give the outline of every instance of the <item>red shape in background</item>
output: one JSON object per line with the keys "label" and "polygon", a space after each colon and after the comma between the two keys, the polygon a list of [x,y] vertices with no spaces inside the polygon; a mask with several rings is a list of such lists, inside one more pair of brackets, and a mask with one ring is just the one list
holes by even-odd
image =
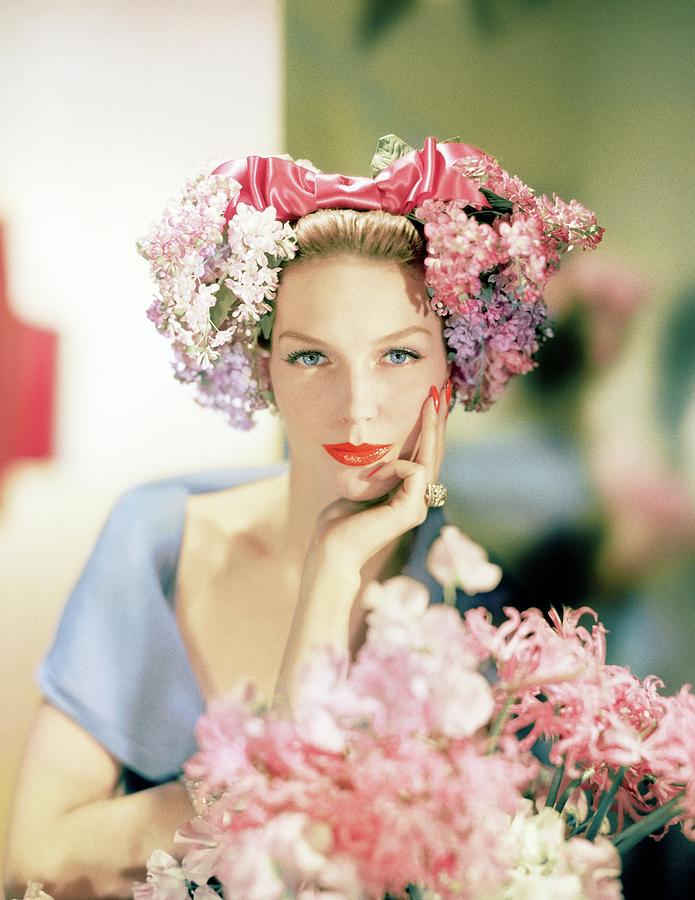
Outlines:
{"label": "red shape in background", "polygon": [[17,318],[10,309],[6,274],[4,232],[0,225],[0,476],[13,461],[30,458],[47,458],[53,455],[54,413],[57,337],[54,332],[29,325]]}

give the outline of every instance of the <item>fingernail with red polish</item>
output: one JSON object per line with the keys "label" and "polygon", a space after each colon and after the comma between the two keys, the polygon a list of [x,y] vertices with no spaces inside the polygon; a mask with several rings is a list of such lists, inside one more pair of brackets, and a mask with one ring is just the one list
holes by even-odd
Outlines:
{"label": "fingernail with red polish", "polygon": [[452,387],[451,380],[447,378],[446,387],[446,400],[447,406],[449,405],[451,398],[452,391]]}
{"label": "fingernail with red polish", "polygon": [[381,463],[370,472],[367,474],[367,478],[369,478],[381,469],[385,464],[386,463]]}
{"label": "fingernail with red polish", "polygon": [[436,386],[432,385],[430,389],[430,395],[433,399],[436,411],[439,412],[439,393]]}

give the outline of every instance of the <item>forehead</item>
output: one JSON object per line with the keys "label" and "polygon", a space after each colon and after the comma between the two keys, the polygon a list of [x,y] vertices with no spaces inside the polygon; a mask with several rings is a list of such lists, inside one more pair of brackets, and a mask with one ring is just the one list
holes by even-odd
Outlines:
{"label": "forehead", "polygon": [[311,259],[291,264],[283,271],[278,289],[274,330],[303,326],[311,334],[351,332],[382,333],[417,324],[436,332],[440,327],[439,318],[430,308],[423,271],[417,267],[394,262],[347,255]]}

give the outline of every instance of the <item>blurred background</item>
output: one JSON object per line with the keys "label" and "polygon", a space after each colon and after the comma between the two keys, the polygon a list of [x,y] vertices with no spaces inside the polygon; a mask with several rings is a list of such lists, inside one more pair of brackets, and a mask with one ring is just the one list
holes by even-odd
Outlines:
{"label": "blurred background", "polygon": [[[123,0],[3,0],[0,9],[0,586],[7,624],[0,693],[6,726],[0,741],[0,843],[22,745],[38,698],[33,674],[52,637],[60,612],[115,497],[133,483],[183,472],[277,462],[283,455],[282,436],[269,414],[249,433],[233,432],[217,414],[198,408],[169,372],[167,347],[144,316],[152,294],[146,267],[133,245],[193,169],[211,159],[284,152],[312,160],[322,170],[366,175],[378,137],[393,131],[415,147],[429,134],[479,145],[535,189],[577,199],[595,211],[607,234],[597,252],[569,258],[547,293],[558,336],[541,350],[541,369],[519,380],[488,414],[454,412],[443,480],[450,486],[449,518],[499,556],[534,605],[590,603],[609,626],[609,655],[642,676],[656,671],[671,690],[695,678],[695,266],[691,244],[695,228],[695,81],[692,76],[695,9],[691,2],[520,0],[292,0],[201,0],[197,3]],[[694,870],[691,845],[671,839],[631,863],[633,878],[658,877],[663,897],[673,896]]]}

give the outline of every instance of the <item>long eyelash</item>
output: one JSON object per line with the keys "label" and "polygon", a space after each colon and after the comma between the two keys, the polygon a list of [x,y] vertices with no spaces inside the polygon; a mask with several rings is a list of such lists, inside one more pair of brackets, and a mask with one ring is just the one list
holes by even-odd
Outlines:
{"label": "long eyelash", "polygon": [[291,362],[295,362],[299,358],[306,355],[313,354],[324,356],[323,352],[316,350],[299,350],[290,352],[285,358],[286,361]]}
{"label": "long eyelash", "polygon": [[410,349],[405,347],[391,347],[386,353],[399,352],[404,353],[416,359],[421,359],[421,354],[416,351]]}

